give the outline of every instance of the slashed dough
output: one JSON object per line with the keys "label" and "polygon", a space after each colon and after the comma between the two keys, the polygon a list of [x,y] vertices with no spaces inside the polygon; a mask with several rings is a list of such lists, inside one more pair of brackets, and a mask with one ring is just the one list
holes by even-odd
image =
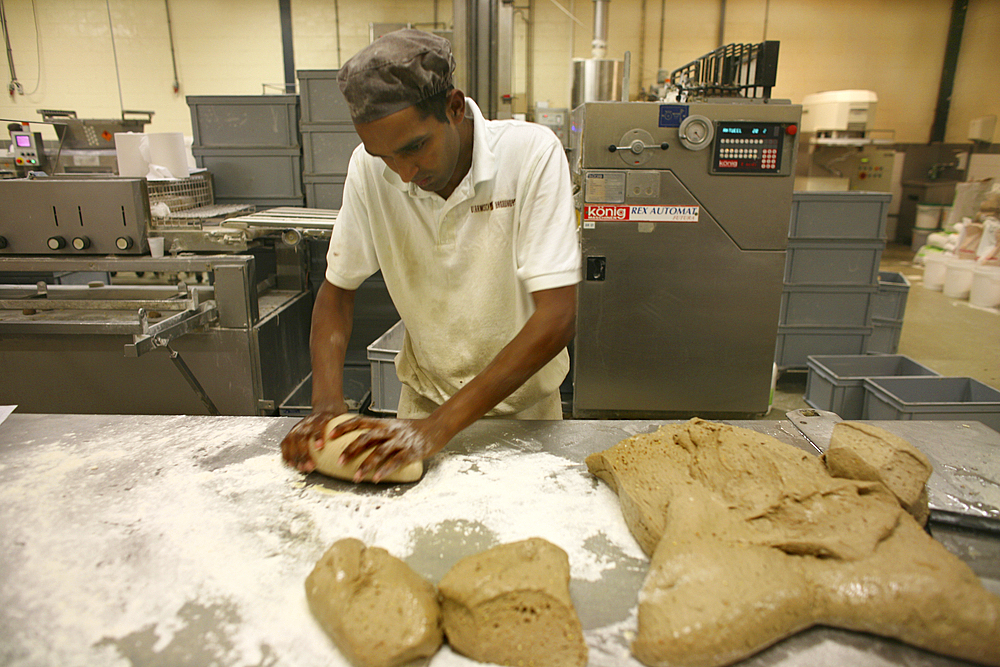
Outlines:
{"label": "slashed dough", "polygon": [[440,610],[434,586],[414,572],[410,567],[381,548],[367,547],[359,540],[348,538],[334,543],[318,562],[306,580],[306,596],[312,613],[346,658],[356,667],[394,667],[421,658],[432,656],[439,648],[443,639]]}
{"label": "slashed dough", "polygon": [[[368,431],[362,428],[330,441],[329,435],[338,424],[357,416],[353,414],[344,414],[329,421],[326,427],[326,438],[324,446],[319,450],[314,443],[310,443],[310,455],[318,471],[330,477],[351,481],[364,459],[365,455],[360,456],[343,466],[339,464],[338,460],[342,452],[360,435]],[[415,462],[402,467],[380,481],[388,483],[413,482],[419,480],[423,473],[423,462]],[[364,481],[371,481],[371,475],[367,475]]]}
{"label": "slashed dough", "polygon": [[533,538],[523,541],[500,545],[485,552],[464,558],[454,565],[439,584],[445,632],[450,646],[460,653],[482,662],[529,667],[581,667],[587,664],[588,651],[580,623],[569,593],[570,574],[568,557],[565,551],[541,538]]}
{"label": "slashed dough", "polygon": [[[741,660],[798,631],[819,623],[892,637],[935,652],[1000,666],[1000,598],[985,590],[972,570],[925,533],[884,482],[832,477],[818,458],[759,433],[695,419],[624,440],[610,449],[587,457],[588,469],[617,491],[627,525],[653,561],[639,596],[638,634],[631,650],[644,664],[716,667]],[[865,441],[877,450],[880,438]]]}

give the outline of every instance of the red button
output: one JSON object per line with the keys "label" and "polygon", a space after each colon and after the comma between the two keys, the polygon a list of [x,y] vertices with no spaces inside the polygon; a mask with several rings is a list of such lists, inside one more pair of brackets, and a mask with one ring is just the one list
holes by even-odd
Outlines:
{"label": "red button", "polygon": [[797,132],[797,126],[795,125],[790,125],[786,127],[786,134],[787,134],[791,136],[795,135]]}

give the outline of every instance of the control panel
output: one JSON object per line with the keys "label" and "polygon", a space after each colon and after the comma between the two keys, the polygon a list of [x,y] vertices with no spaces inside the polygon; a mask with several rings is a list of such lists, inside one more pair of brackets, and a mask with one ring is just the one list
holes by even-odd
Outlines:
{"label": "control panel", "polygon": [[43,144],[41,133],[22,131],[11,131],[10,134],[14,150],[13,155],[16,166],[24,168],[43,168],[45,160],[45,156],[42,148]]}
{"label": "control panel", "polygon": [[755,122],[717,121],[715,129],[715,145],[710,171],[714,174],[782,174],[787,172],[783,167],[784,142],[797,132],[797,126],[784,123]]}

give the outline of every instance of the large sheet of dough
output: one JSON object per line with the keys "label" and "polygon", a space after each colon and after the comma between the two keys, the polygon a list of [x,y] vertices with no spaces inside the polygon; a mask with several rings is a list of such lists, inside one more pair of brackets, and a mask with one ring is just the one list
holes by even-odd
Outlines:
{"label": "large sheet of dough", "polygon": [[832,478],[819,459],[760,433],[697,420],[627,439],[608,450],[586,458],[589,470],[617,490],[627,524],[652,561],[639,598],[639,631],[631,650],[646,665],[721,666],[737,661],[813,624],[824,624],[894,637],[929,650],[989,664],[1000,665],[1000,599],[984,589],[971,569],[927,535],[882,482]]}

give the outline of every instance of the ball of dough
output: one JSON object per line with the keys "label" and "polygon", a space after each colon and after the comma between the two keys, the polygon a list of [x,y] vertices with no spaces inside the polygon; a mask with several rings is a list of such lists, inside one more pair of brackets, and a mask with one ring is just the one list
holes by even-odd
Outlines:
{"label": "ball of dough", "polygon": [[306,594],[310,610],[346,658],[356,667],[393,667],[434,655],[442,643],[441,613],[434,586],[416,573],[405,563],[381,548],[367,547],[359,540],[349,538],[338,541],[324,554],[306,580]]}
{"label": "ball of dough", "polygon": [[[310,457],[316,466],[316,470],[330,477],[352,481],[356,472],[368,454],[364,453],[345,465],[339,463],[340,454],[361,434],[366,433],[369,429],[359,429],[332,440],[329,435],[337,425],[358,415],[344,414],[329,421],[326,427],[323,448],[317,448],[315,442],[309,442]],[[411,482],[419,480],[423,472],[423,462],[420,461],[406,465],[379,481],[388,483]],[[365,476],[364,481],[372,481],[372,474]]]}
{"label": "ball of dough", "polygon": [[570,574],[568,556],[561,548],[540,538],[532,538],[519,542],[501,545],[461,560],[442,578],[439,587],[445,631],[450,646],[458,652],[481,662],[542,667],[581,667],[587,664],[588,653],[580,622],[569,594]]}

